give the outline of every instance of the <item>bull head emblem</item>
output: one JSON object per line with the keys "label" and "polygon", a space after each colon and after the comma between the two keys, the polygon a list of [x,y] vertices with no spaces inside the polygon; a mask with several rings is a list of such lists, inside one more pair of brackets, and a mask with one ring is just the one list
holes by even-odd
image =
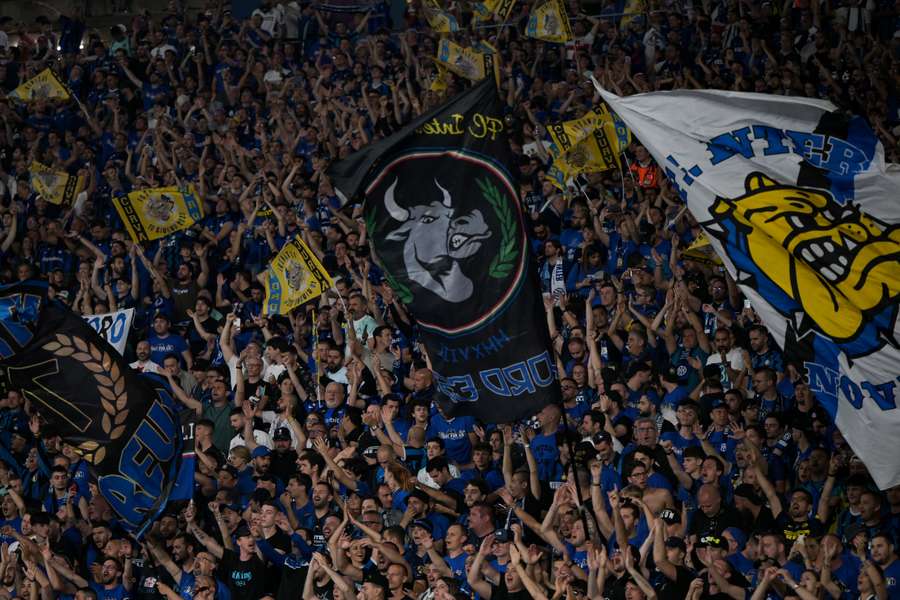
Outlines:
{"label": "bull head emblem", "polygon": [[482,241],[490,237],[491,232],[480,210],[476,209],[455,217],[450,193],[434,180],[436,186],[442,195],[442,200],[413,206],[407,209],[400,207],[395,200],[395,189],[399,180],[395,180],[385,192],[384,204],[392,219],[401,222],[400,226],[387,235],[387,240],[403,242],[403,257],[408,278],[448,302],[459,303],[469,299],[473,291],[473,282],[463,273],[459,261],[472,256],[480,250]]}

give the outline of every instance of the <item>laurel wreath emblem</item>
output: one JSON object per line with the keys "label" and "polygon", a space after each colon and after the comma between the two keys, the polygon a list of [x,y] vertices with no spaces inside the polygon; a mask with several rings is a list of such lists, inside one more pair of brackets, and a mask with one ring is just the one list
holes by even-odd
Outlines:
{"label": "laurel wreath emblem", "polygon": [[[56,340],[43,344],[43,349],[60,358],[70,358],[79,362],[91,372],[96,383],[103,412],[100,423],[103,432],[107,434],[110,441],[116,440],[124,434],[126,428],[125,423],[129,413],[124,375],[109,353],[102,350],[95,345],[77,337],[57,333]],[[96,465],[102,462],[107,450],[96,441],[85,441],[76,446],[76,451],[86,460]]]}
{"label": "laurel wreath emblem", "polygon": [[[385,268],[381,266],[389,286],[395,293],[400,301],[406,305],[412,302],[413,297],[409,287],[400,282]],[[369,213],[364,216],[364,220],[368,235],[370,240],[374,240],[373,234],[375,227],[375,209],[373,208]]]}
{"label": "laurel wreath emblem", "polygon": [[517,230],[517,222],[514,214],[510,207],[509,203],[505,201],[499,189],[492,183],[487,178],[475,180],[484,197],[493,209],[500,223],[501,229],[501,243],[498,253],[491,262],[487,273],[493,278],[500,279],[507,277],[515,266],[516,258],[518,253],[516,248]]}

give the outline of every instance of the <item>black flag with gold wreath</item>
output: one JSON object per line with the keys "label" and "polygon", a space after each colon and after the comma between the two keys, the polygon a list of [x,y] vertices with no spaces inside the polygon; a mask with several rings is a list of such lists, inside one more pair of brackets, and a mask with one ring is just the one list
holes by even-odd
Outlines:
{"label": "black flag with gold wreath", "polygon": [[163,383],[156,383],[132,370],[115,350],[84,320],[64,306],[47,298],[47,288],[44,282],[28,281],[0,287],[0,362],[8,388],[20,390],[49,425],[88,462],[97,478],[99,490],[114,510],[120,523],[139,538],[164,507],[177,475],[181,451],[181,428],[174,402]]}

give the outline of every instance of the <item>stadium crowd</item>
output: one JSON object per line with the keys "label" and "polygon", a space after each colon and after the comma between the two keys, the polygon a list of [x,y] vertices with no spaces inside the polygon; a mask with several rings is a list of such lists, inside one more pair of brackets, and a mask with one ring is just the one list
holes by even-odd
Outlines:
{"label": "stadium crowd", "polygon": [[[528,422],[501,426],[443,414],[436,405],[428,355],[417,339],[415,324],[371,260],[357,205],[343,210],[324,170],[332,162],[392,132],[469,85],[465,80],[436,81],[436,41],[418,1],[395,23],[385,2],[325,4],[264,1],[245,19],[216,3],[199,12],[141,13],[108,32],[96,32],[80,7],[61,13],[50,5],[34,25],[0,20],[0,86],[5,94],[49,65],[78,101],[0,102],[0,197],[3,282],[43,277],[56,298],[84,315],[136,308],[127,356],[134,369],[166,376],[184,408],[197,413],[195,499],[170,506],[141,543],[125,535],[80,456],[44,425],[20,390],[10,390],[0,404],[0,598],[366,599],[753,599],[900,599],[900,487],[880,493],[793,363],[787,362],[733,281],[715,261],[682,257],[700,230],[638,139],[627,151],[628,169],[584,176],[578,188],[563,193],[547,182],[546,125],[582,115],[598,101],[587,73],[620,94],[683,88],[714,88],[824,98],[871,121],[891,161],[898,156],[898,9],[889,0],[709,0],[683,3],[650,1],[640,14],[627,14],[624,2],[567,3],[575,38],[562,45],[523,36],[531,2],[518,1],[508,22],[471,26],[471,4],[450,3],[463,29],[451,36],[465,45],[487,38],[500,50],[508,126],[560,376],[563,406],[549,405]],[[137,188],[193,183],[207,206],[203,223],[142,248],[131,242],[109,198]],[[337,280],[336,289],[285,317],[261,317],[264,290],[255,277],[288,239],[300,234]],[[28,184],[31,161],[84,176],[88,185],[70,207],[48,203]]]}

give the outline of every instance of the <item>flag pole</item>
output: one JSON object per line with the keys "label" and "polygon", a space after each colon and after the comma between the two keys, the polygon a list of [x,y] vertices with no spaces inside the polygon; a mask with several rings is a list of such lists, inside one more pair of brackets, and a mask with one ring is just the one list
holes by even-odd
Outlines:
{"label": "flag pole", "polygon": [[321,388],[320,384],[321,370],[318,347],[319,341],[317,314],[315,308],[313,308],[312,315],[313,325],[312,329],[314,361],[316,372],[314,382],[315,380],[316,404],[321,404]]}

